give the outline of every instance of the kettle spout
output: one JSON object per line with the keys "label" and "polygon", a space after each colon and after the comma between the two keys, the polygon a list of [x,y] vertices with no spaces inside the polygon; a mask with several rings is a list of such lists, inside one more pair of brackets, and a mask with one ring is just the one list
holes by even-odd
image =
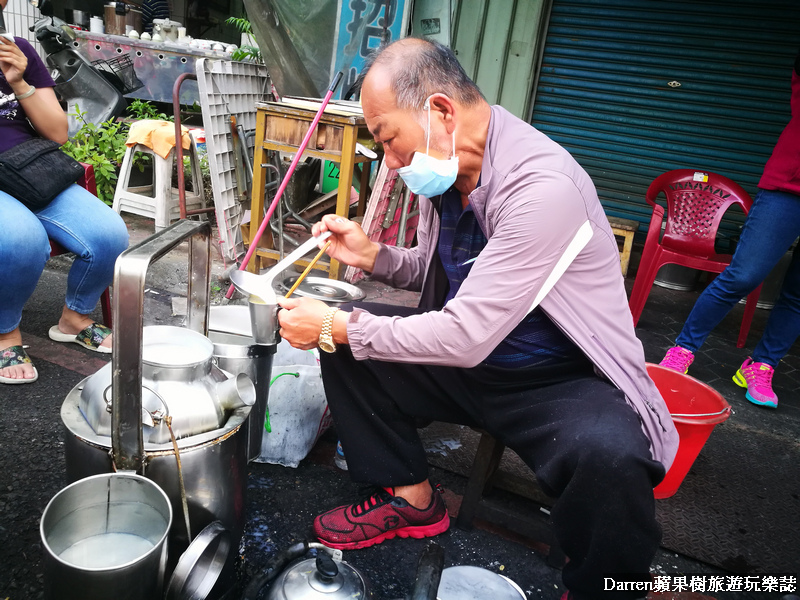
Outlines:
{"label": "kettle spout", "polygon": [[215,388],[218,405],[222,410],[229,411],[246,406],[251,406],[255,403],[256,397],[256,393],[254,385],[251,379],[245,373],[240,373],[234,377],[218,383]]}

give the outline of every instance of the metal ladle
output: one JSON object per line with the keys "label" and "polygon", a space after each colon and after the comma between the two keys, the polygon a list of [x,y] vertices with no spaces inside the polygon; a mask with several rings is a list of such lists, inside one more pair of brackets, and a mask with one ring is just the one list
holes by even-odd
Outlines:
{"label": "metal ladle", "polygon": [[329,230],[309,239],[262,275],[258,275],[244,270],[236,270],[231,273],[231,281],[238,290],[246,295],[259,297],[266,304],[275,304],[277,299],[273,285],[274,279],[294,263],[316,247],[332,234]]}

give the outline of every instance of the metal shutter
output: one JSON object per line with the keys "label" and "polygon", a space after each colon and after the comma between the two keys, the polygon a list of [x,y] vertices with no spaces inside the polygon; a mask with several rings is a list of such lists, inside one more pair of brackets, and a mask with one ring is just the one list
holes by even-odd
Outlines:
{"label": "metal shutter", "polygon": [[[608,214],[648,223],[652,211],[643,199],[648,185],[660,173],[680,167],[716,172],[729,177],[754,194],[764,166],[779,135],[790,118],[790,82],[792,66],[800,43],[800,3],[793,1],[732,1],[672,2],[636,0],[553,0],[531,123],[568,149],[590,174]],[[736,234],[741,216],[725,220],[721,233]]]}

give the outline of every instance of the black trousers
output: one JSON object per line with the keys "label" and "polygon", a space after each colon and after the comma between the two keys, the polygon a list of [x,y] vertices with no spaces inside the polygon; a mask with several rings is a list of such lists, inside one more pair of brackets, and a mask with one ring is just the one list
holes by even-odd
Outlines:
{"label": "black trousers", "polygon": [[[518,454],[534,472],[545,493],[559,499],[550,514],[556,537],[569,560],[561,575],[574,598],[631,598],[638,594],[602,592],[603,577],[624,574],[647,574],[662,535],[655,517],[654,487],[664,477],[664,466],[652,459],[638,416],[618,389],[587,371],[569,373],[562,369],[507,369],[483,365],[470,369],[354,359],[347,345],[332,354],[321,353],[321,367],[326,394],[353,480],[387,487],[422,483],[428,476],[427,458],[416,429],[421,420],[434,420],[481,427]],[[410,315],[415,309],[379,304],[359,305],[374,314]]]}

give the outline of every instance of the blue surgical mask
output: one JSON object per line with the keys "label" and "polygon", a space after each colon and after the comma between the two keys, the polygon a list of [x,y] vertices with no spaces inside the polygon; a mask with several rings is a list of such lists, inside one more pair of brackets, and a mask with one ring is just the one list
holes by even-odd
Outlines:
{"label": "blue surgical mask", "polygon": [[428,111],[428,125],[426,135],[426,154],[416,151],[409,166],[397,169],[398,173],[405,183],[414,194],[430,197],[440,195],[449,189],[454,183],[458,174],[458,158],[455,154],[455,134],[453,130],[453,156],[446,160],[434,158],[429,155],[430,139],[430,112],[429,99],[427,99],[423,108]]}

